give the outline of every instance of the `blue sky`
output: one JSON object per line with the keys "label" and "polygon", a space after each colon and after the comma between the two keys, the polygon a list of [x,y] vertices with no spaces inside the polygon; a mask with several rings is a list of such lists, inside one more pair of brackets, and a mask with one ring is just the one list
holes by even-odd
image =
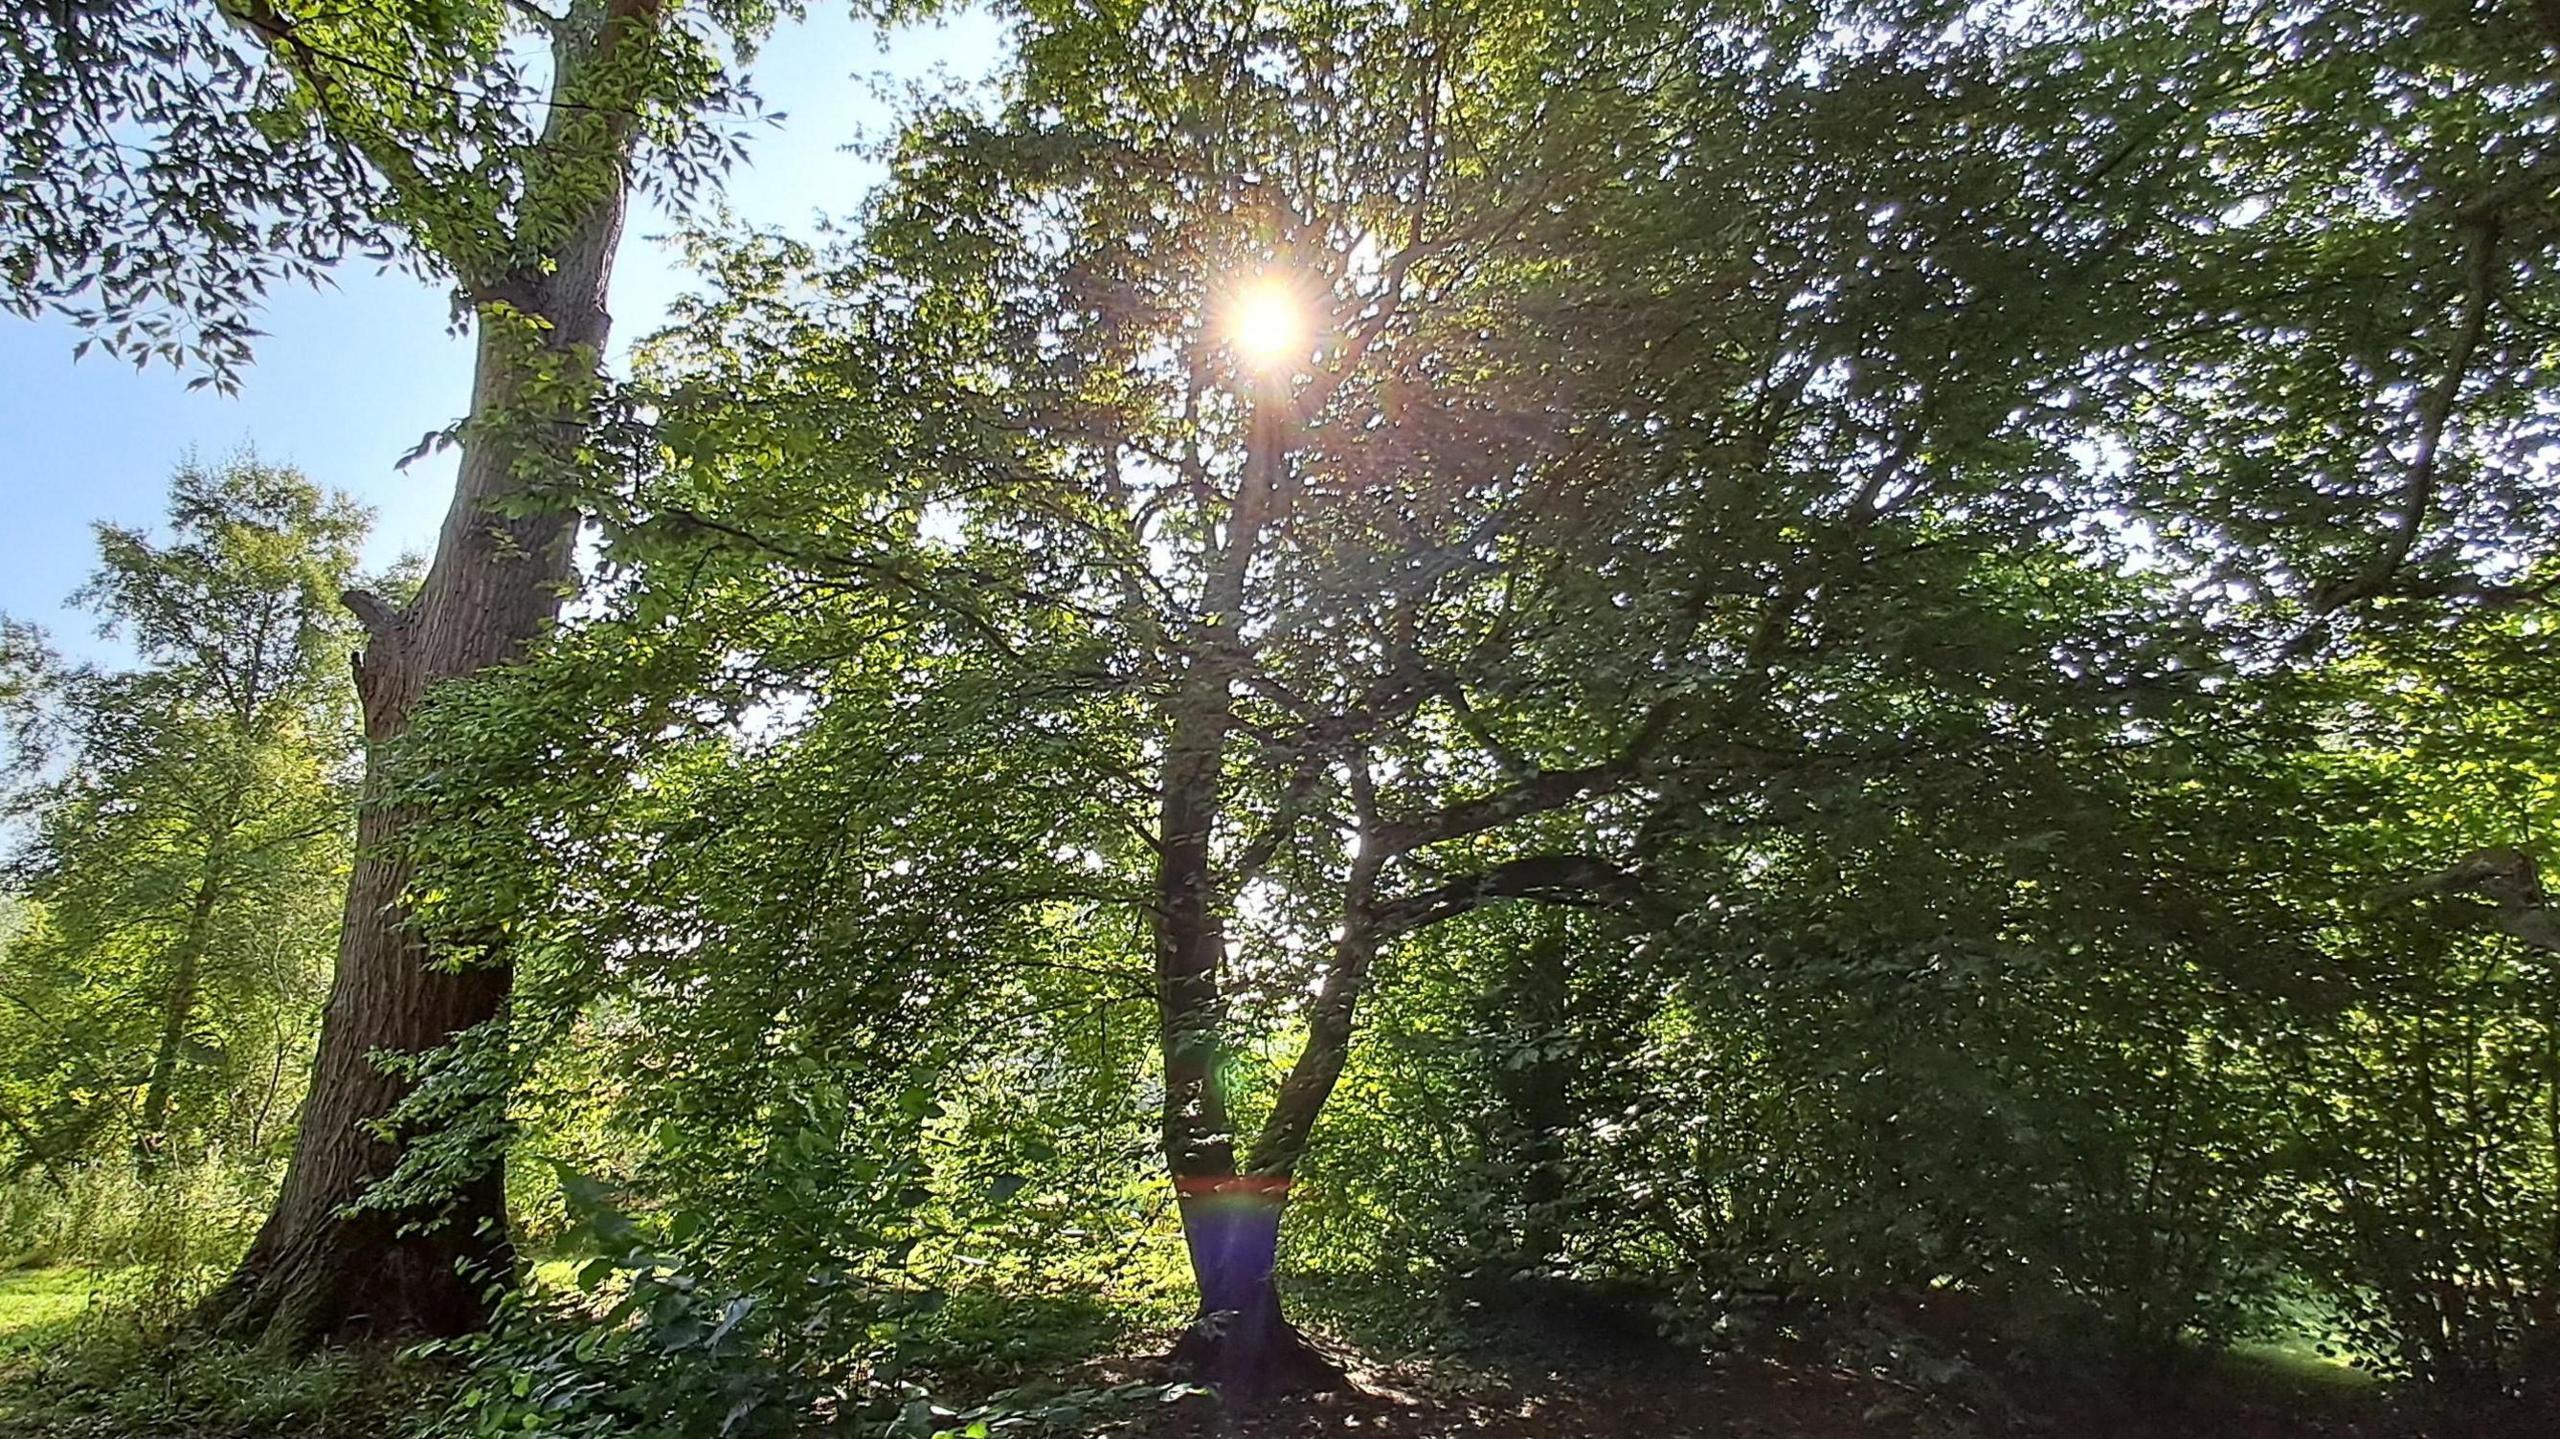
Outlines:
{"label": "blue sky", "polygon": [[[360,498],[379,515],[367,562],[379,564],[431,544],[452,480],[450,452],[399,472],[393,465],[422,435],[459,417],[469,393],[468,339],[450,332],[445,292],[361,265],[341,269],[334,289],[282,293],[257,322],[268,333],[237,397],[186,389],[187,375],[91,357],[72,362],[77,332],[65,324],[0,318],[0,612],[43,624],[71,654],[107,655],[90,618],[62,606],[93,563],[92,522],[151,525],[161,514],[169,472],[190,451],[213,461],[247,446]],[[885,134],[894,116],[879,89],[946,74],[967,80],[984,74],[1003,49],[1001,26],[975,10],[939,27],[906,27],[884,37],[821,2],[812,17],[772,37],[754,67],[754,84],[768,106],[788,113],[783,126],[754,136],[748,168],[730,179],[726,203],[742,221],[805,231],[820,214],[849,214],[881,172],[843,146]],[[619,345],[649,333],[689,281],[663,243],[664,217],[634,214],[618,262],[612,303]]]}

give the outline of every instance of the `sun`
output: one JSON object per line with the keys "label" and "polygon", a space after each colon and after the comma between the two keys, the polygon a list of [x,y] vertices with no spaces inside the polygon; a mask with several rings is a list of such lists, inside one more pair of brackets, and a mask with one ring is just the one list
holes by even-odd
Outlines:
{"label": "sun", "polygon": [[1310,331],[1303,303],[1287,284],[1271,277],[1253,282],[1239,291],[1229,306],[1226,327],[1236,354],[1247,366],[1267,373],[1305,359]]}

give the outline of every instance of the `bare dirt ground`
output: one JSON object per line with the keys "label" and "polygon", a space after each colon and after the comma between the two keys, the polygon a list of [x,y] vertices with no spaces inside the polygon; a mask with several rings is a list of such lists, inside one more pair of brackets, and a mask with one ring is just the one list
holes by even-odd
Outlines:
{"label": "bare dirt ground", "polygon": [[1647,1359],[1643,1364],[1592,1366],[1492,1365],[1440,1359],[1377,1364],[1336,1348],[1352,1382],[1347,1392],[1270,1400],[1250,1407],[1229,1407],[1203,1397],[1175,1403],[1142,1430],[1153,1439],[1341,1439],[1572,1439],[1957,1439],[1961,1436],[2058,1436],[2062,1439],[2417,1439],[2440,1432],[2430,1425],[2395,1415],[2376,1393],[2302,1387],[2285,1375],[2240,1369],[2206,1375],[2167,1397],[2079,1393],[2046,1405],[2031,1394],[1930,1392],[1849,1368],[1775,1359]]}

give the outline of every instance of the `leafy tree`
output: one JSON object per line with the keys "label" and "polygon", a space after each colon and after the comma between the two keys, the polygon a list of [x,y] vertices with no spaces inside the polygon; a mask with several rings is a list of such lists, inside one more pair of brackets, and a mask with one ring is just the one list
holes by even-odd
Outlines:
{"label": "leafy tree", "polygon": [[[235,388],[254,351],[256,308],[277,284],[320,281],[331,266],[354,255],[465,283],[466,309],[530,257],[509,250],[572,230],[582,199],[615,169],[605,131],[637,127],[665,163],[646,174],[676,197],[727,161],[735,140],[687,119],[693,107],[744,100],[719,78],[715,30],[695,31],[657,5],[638,7],[673,43],[584,95],[560,88],[560,61],[579,62],[598,47],[605,6],[397,1],[311,8],[227,0],[28,4],[0,43],[0,89],[11,161],[0,186],[0,300],[21,315],[57,310],[92,333],[82,346],[203,371],[199,381]],[[761,25],[772,6],[710,6],[710,25]],[[527,163],[548,142],[550,159]]]}
{"label": "leafy tree", "polygon": [[[202,369],[198,382],[234,387],[253,347],[255,304],[275,284],[320,279],[328,265],[350,254],[395,255],[380,179],[298,97],[288,74],[259,66],[255,46],[216,3],[41,3],[19,6],[0,44],[0,103],[11,162],[0,174],[0,303],[24,317],[55,309],[82,324],[109,353]],[[385,7],[379,13],[429,13],[430,6]]]}
{"label": "leafy tree", "polygon": [[[1676,1067],[1757,991],[1795,996],[1766,1036],[1747,1120],[1812,1143],[1715,1224],[1761,1223],[1810,1270],[1923,1283],[1951,1250],[1983,1255],[1974,1278],[2063,1272],[2156,1334],[2191,1322],[2229,1234],[2254,1221],[2263,1111],[2193,1146],[2248,1069],[2194,1036],[2249,1015],[2303,954],[2306,905],[2222,877],[2305,728],[2284,681],[2386,635],[2538,602],[2552,511],[2537,447],[2550,362],[2534,317],[2552,245],[2545,61],[2521,15],[2087,5],[2007,15],[1919,6],[1029,10],[1002,111],[924,110],[861,240],[830,256],[775,242],[714,249],[715,296],[652,353],[645,404],[602,432],[634,477],[607,517],[608,615],[551,679],[565,695],[484,718],[528,755],[594,755],[565,794],[684,776],[685,809],[779,786],[811,796],[754,873],[685,825],[525,798],[601,825],[536,890],[456,883],[441,921],[460,935],[518,923],[591,975],[635,952],[745,1054],[814,1002],[798,964],[877,940],[882,984],[1081,962],[1114,973],[1143,923],[1160,1021],[1161,1129],[1201,1301],[1180,1357],[1234,1386],[1318,1380],[1272,1283],[1283,1209],[1375,983],[1516,900],[1603,909],[1648,946],[1629,988],[1673,997],[1645,1054]],[[1971,1176],[2033,1176],[2097,1229],[2022,1220]],[[806,895],[868,893],[879,923],[814,945]],[[1621,1148],[1673,1173],[1716,1156],[1637,1125]],[[449,855],[487,854],[535,826],[459,826]],[[599,925],[592,895],[685,906]],[[1533,1135],[1560,1123],[1533,1085],[1506,1098]],[[1636,1218],[1673,1243],[1701,1217],[1658,1204]],[[2059,1045],[2071,1061],[2021,1078],[2005,1057]],[[2066,1174],[2083,1139],[2123,1162]]]}
{"label": "leafy tree", "polygon": [[[645,0],[573,0],[555,10],[514,0],[311,7],[268,0],[136,1],[52,8],[5,49],[13,165],[6,276],[16,309],[51,303],[102,329],[109,345],[209,364],[220,379],[246,354],[245,312],[272,279],[308,274],[354,245],[452,283],[478,333],[471,414],[459,428],[460,478],[433,564],[405,604],[354,591],[346,597],[368,633],[358,683],[369,753],[398,740],[427,688],[514,659],[551,622],[571,581],[582,436],[599,380],[611,269],[633,186],[652,186],[678,205],[713,181],[738,145],[712,118],[744,103],[729,62],[774,16],[759,0],[687,8]],[[398,1156],[380,1127],[410,1085],[374,1057],[421,1053],[496,1013],[508,986],[503,964],[436,968],[403,920],[405,812],[372,806],[364,819],[307,1118],[276,1211],[216,1307],[230,1328],[299,1340],[357,1329],[455,1331],[482,1315],[484,1283],[458,1270],[507,1266],[500,1183],[493,1168],[452,1198],[440,1223],[347,1208]],[[137,170],[123,148],[138,134],[151,150]]]}
{"label": "leafy tree", "polygon": [[2340,1305],[2347,1329],[2373,1363],[2466,1407],[2522,1396],[2549,1410],[2560,1397],[2560,1298],[2551,1281],[2560,1223],[2560,1032],[2549,983],[2556,933],[2543,886],[2555,792],[2549,732],[2553,671],[2550,610],[2537,609],[2469,627],[2402,631],[2325,675],[2322,743],[2293,762],[2303,805],[2329,822],[2302,846],[2343,879],[2328,896],[2315,1004],[2272,1017],[2263,1031],[2273,1110],[2287,1139],[2277,1177],[2299,1263]]}
{"label": "leafy tree", "polygon": [[182,467],[172,483],[168,542],[134,530],[100,527],[101,568],[79,596],[136,650],[136,669],[82,666],[52,673],[42,684],[46,721],[65,750],[54,774],[19,799],[30,833],[17,865],[23,892],[43,921],[8,945],[10,1166],[15,1171],[96,1157],[108,1136],[127,1138],[144,1168],[226,1139],[253,1148],[286,1132],[334,929],[330,899],[344,875],[351,824],[352,697],[345,674],[354,629],[335,599],[351,578],[367,517],[290,471],[243,458],[218,468]]}
{"label": "leafy tree", "polygon": [[39,626],[0,616],[0,731],[6,734],[6,788],[0,788],[0,802],[15,794],[17,787],[38,777],[46,757],[43,699],[58,672],[59,660]]}
{"label": "leafy tree", "polygon": [[[1746,869],[1752,832],[1784,832],[1807,766],[1887,752],[1917,772],[1899,824],[1998,765],[2062,788],[2195,691],[2182,676],[2428,575],[2437,593],[2498,588],[2460,556],[2542,549],[2530,398],[2543,371],[2527,327],[2465,299],[2534,272],[2553,235],[2507,199],[2550,187],[2532,152],[2532,102],[2459,101],[2521,150],[2486,177],[2376,111],[2333,104],[2400,70],[2395,24],[2305,52],[2279,27],[2103,9],[1962,27],[1850,7],[1802,29],[1716,13],[1620,11],[1617,30],[1514,8],[1490,26],[1448,15],[1039,17],[1007,122],[924,128],[876,243],[985,335],[982,405],[1034,438],[1019,462],[1110,538],[1085,604],[1111,614],[1161,685],[1153,910],[1166,1038],[1166,1148],[1191,1221],[1205,1313],[1237,1316],[1193,1349],[1214,1373],[1280,1332],[1267,1286],[1273,1206],[1346,1059],[1353,1011],[1377,958],[1409,933],[1499,899],[1591,900]],[[2406,234],[2410,221],[2292,180],[2304,153],[2399,145],[2429,186],[2492,208],[2501,243],[2410,268],[2359,244],[2340,253],[2338,281],[2406,299],[2348,344],[2397,355],[2400,451],[2328,455],[2318,482],[2276,471],[2199,492],[2194,476],[2250,442],[2217,397],[2261,383],[2284,391],[2259,426],[2361,424],[2375,393],[2303,378],[2290,271],[2187,217],[2228,214],[2264,185],[2269,233]],[[1309,966],[1303,1046],[1254,1130],[1223,1087],[1233,991],[1261,951]],[[1314,331],[1304,375],[1241,375],[1219,344],[1235,288],[1270,274],[1295,287]],[[2130,512],[2187,546],[2161,572],[2258,575],[2271,603],[2215,608],[2111,572],[2137,564]],[[2182,131],[2224,102],[2202,73],[2266,86],[2266,125],[2192,164]],[[2136,461],[2121,478],[2094,473],[2084,447],[2113,420]],[[2433,471],[2455,391],[2465,400],[2460,489]],[[2516,56],[2451,34],[2442,63],[2513,74]],[[2398,494],[2378,545],[2340,556],[2339,534]]]}
{"label": "leafy tree", "polygon": [[[444,551],[411,604],[366,601],[365,718],[383,749],[304,1152],[235,1297],[247,1324],[456,1328],[480,1313],[453,1263],[501,1258],[494,1151],[602,1167],[661,1212],[602,1257],[672,1316],[616,1351],[707,1415],[737,1400],[668,1369],[696,1350],[874,1374],[906,1352],[829,1308],[999,1229],[1036,1247],[1067,1210],[1147,1231],[1120,1154],[1143,1092],[1198,1293],[1181,1360],[1241,1389],[1329,1377],[1280,1313],[1282,1215],[1304,1175],[1326,1180],[1292,1232],[1428,1272],[1692,1273],[1837,1297],[1956,1286],[2142,1343],[2233,1330],[2291,1261],[2416,1375],[2506,1388],[2548,1331],[2549,1024],[2539,1005],[2538,709],[2551,578],[2552,49],[2530,6],[2173,7],[2092,2],[2001,11],[1957,4],[1025,7],[1000,107],[922,106],[861,233],[833,251],[755,238],[704,243],[713,292],[647,350],[635,394],[598,393],[605,259],[644,131],[688,135],[718,70],[658,11],[611,7],[554,30],[547,119],[499,103],[509,9],[375,26],[243,12],[323,136],[357,148],[387,219],[478,308],[483,381]],[[525,656],[554,614],[578,504],[603,522],[594,610],[514,675],[428,696],[429,683]],[[678,1252],[744,1288],[733,1313],[657,1267]],[[1143,1052],[1114,1016],[1152,1005]]]}

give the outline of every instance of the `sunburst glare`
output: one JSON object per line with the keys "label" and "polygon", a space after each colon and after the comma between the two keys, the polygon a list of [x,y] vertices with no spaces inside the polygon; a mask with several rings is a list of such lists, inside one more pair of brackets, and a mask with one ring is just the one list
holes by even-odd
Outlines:
{"label": "sunburst glare", "polygon": [[1262,278],[1241,289],[1229,306],[1226,328],[1238,358],[1258,371],[1273,371],[1304,359],[1310,334],[1305,305],[1288,284],[1276,278]]}

